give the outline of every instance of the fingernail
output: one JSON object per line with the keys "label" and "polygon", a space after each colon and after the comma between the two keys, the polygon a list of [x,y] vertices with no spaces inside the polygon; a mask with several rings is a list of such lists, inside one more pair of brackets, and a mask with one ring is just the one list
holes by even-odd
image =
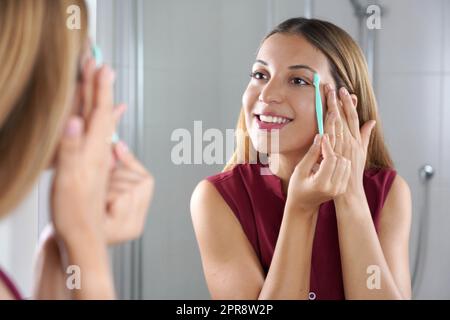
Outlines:
{"label": "fingernail", "polygon": [[344,87],[343,87],[340,89],[342,94],[346,96],[349,95],[348,90]]}
{"label": "fingernail", "polygon": [[314,143],[315,145],[319,145],[320,144],[320,140],[321,140],[320,134],[316,134],[314,139]]}
{"label": "fingernail", "polygon": [[128,152],[129,149],[128,148],[126,144],[122,141],[120,141],[117,145],[118,150],[119,148],[119,152],[124,153]]}
{"label": "fingernail", "polygon": [[81,132],[81,130],[82,124],[80,119],[76,118],[71,118],[68,122],[65,129],[65,135],[68,137],[74,137],[78,136]]}
{"label": "fingernail", "polygon": [[107,65],[105,66],[104,66],[102,70],[102,74],[101,76],[103,81],[108,82],[113,82],[114,80],[115,75],[113,70]]}

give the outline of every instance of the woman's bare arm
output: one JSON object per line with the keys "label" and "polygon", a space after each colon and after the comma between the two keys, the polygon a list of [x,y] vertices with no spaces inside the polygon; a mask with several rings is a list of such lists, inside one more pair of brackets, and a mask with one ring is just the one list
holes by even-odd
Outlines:
{"label": "woman's bare arm", "polygon": [[304,215],[300,215],[287,207],[272,261],[268,274],[266,278],[256,255],[239,222],[213,185],[206,181],[202,181],[197,187],[193,194],[191,201],[191,210],[194,227],[200,249],[204,271],[209,290],[213,299],[307,299],[309,294],[309,278],[311,263],[312,244],[315,227],[315,219],[302,219]]}
{"label": "woman's bare arm", "polygon": [[[345,293],[346,299],[411,299],[411,288],[409,268],[408,249],[409,235],[411,220],[411,201],[409,187],[400,176],[396,176],[381,213],[379,225],[379,235],[377,235],[366,199],[354,198],[348,198],[342,201],[335,201],[339,235],[339,240]],[[380,280],[378,288],[376,276]]]}

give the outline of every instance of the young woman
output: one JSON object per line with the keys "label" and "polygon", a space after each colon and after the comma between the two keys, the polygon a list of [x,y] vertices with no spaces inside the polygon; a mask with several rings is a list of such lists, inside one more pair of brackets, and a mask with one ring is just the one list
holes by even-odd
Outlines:
{"label": "young woman", "polygon": [[[408,250],[411,215],[411,199],[408,185],[396,172],[383,140],[375,98],[361,50],[346,32],[331,23],[314,19],[294,18],[281,23],[262,42],[251,73],[251,79],[243,96],[243,104],[238,123],[237,149],[223,172],[199,183],[191,198],[191,212],[207,283],[212,297],[219,299],[409,299],[411,295]],[[317,135],[313,79],[315,72],[321,77],[321,93],[325,110],[325,136]],[[268,155],[268,165],[263,164],[258,156],[263,153]],[[279,144],[272,150],[271,140],[279,136]]]}
{"label": "young woman", "polygon": [[[112,87],[115,73],[106,65],[97,70],[89,49],[87,34],[87,9],[83,0],[42,0],[38,1],[16,0],[1,0],[0,7],[0,103],[0,216],[7,214],[20,202],[35,183],[41,172],[51,165],[55,170],[51,196],[51,218],[54,231],[48,232],[40,247],[37,261],[35,298],[76,298],[87,299],[114,298],[115,294],[107,252],[107,244],[119,242],[138,237],[142,231],[153,188],[152,178],[145,168],[137,161],[122,142],[112,148],[111,139],[117,123],[125,109],[123,105],[114,107]],[[21,298],[10,279],[0,269],[0,299]],[[81,10],[81,30],[70,30],[66,27],[67,9],[71,5],[77,5]],[[81,288],[72,290],[66,287],[66,268],[69,264],[79,266]]]}

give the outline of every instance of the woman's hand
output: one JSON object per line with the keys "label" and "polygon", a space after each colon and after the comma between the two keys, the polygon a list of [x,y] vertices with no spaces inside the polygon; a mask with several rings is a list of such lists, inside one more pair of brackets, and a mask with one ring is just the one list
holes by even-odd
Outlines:
{"label": "woman's hand", "polygon": [[350,160],[352,166],[348,187],[346,192],[343,196],[365,196],[363,185],[363,177],[367,154],[367,150],[371,133],[376,123],[374,120],[367,121],[360,129],[358,115],[356,110],[357,102],[357,96],[351,95],[344,87],[339,90],[340,101],[338,101],[336,92],[328,84],[325,89],[328,110],[326,119],[325,130],[330,136],[334,152]]}
{"label": "woman's hand", "polygon": [[114,152],[117,159],[117,163],[111,172],[107,195],[105,229],[106,237],[108,244],[114,244],[138,238],[142,233],[144,227],[148,209],[153,194],[154,182],[153,178],[140,162],[136,159],[123,142],[119,142],[114,148]]}
{"label": "woman's hand", "polygon": [[74,244],[79,243],[80,238],[89,235],[96,239],[104,240],[103,226],[109,170],[112,160],[110,140],[115,130],[116,123],[123,111],[123,107],[113,108],[113,96],[112,92],[113,72],[110,68],[105,66],[96,72],[90,83],[90,87],[95,88],[94,93],[89,101],[83,101],[84,105],[92,104],[90,117],[87,122],[77,116],[72,116],[69,120],[57,151],[55,173],[53,181],[51,198],[52,218],[56,233],[65,243]]}
{"label": "woman's hand", "polygon": [[93,64],[91,59],[88,64],[93,76],[88,80],[92,95],[89,99],[82,98],[82,108],[91,110],[86,121],[77,115],[70,116],[56,152],[56,162],[51,194],[51,216],[56,235],[62,242],[67,260],[62,264],[76,265],[82,273],[78,275],[81,288],[71,291],[71,296],[76,299],[111,299],[115,297],[115,293],[106,245],[104,226],[105,216],[105,207],[110,168],[112,164],[111,139],[118,121],[124,110],[124,106],[114,108],[112,87],[114,80],[114,73],[109,67],[105,66],[93,73]]}
{"label": "woman's hand", "polygon": [[[105,239],[107,244],[115,244],[138,238],[144,229],[147,211],[153,192],[153,178],[126,147],[124,143],[122,141],[110,149],[112,160],[110,168],[106,199],[104,204],[105,210],[104,225]],[[91,103],[95,88],[92,84],[94,80],[95,68],[95,61],[90,57],[84,65],[83,71],[82,98],[83,104],[81,113],[84,120],[87,122],[95,106]],[[122,111],[126,107],[120,104],[117,108]]]}
{"label": "woman's hand", "polygon": [[[321,203],[328,201],[345,192],[350,174],[350,161],[341,156],[337,155],[333,150],[328,136],[326,133],[322,138],[316,134],[313,144],[294,170],[289,182],[287,200],[287,204],[302,211],[312,213],[317,211]],[[323,160],[319,162],[322,153]]]}

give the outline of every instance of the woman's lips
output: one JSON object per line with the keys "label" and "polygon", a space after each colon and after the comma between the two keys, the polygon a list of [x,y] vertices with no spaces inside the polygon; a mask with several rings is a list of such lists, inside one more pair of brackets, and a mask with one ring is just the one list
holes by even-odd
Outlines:
{"label": "woman's lips", "polygon": [[256,121],[259,129],[266,130],[279,130],[291,122],[292,120],[285,117],[280,116],[262,115],[255,115]]}

